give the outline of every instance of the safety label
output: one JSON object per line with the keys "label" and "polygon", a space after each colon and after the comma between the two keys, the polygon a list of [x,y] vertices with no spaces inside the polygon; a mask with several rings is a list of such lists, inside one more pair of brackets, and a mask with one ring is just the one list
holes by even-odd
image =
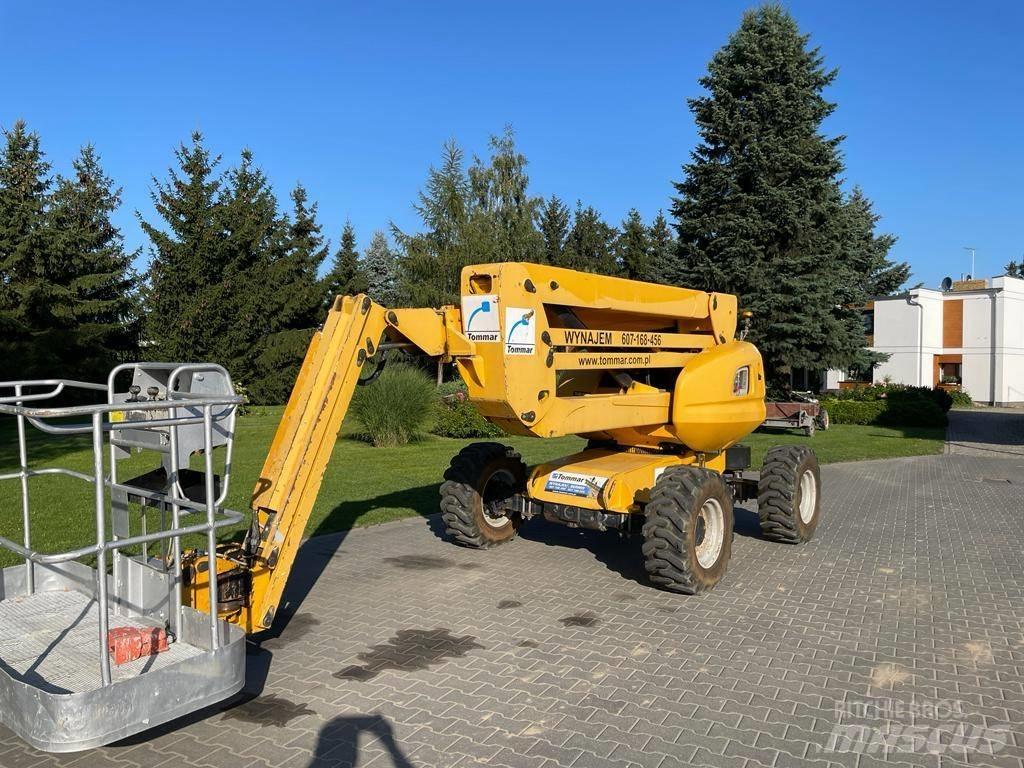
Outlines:
{"label": "safety label", "polygon": [[501,341],[501,335],[497,305],[497,295],[489,294],[487,295],[470,295],[462,297],[463,332],[472,342],[497,342]]}
{"label": "safety label", "polygon": [[550,492],[588,498],[595,498],[607,482],[609,478],[595,475],[567,472],[556,470],[549,475],[545,485],[545,490]]}
{"label": "safety label", "polygon": [[535,310],[527,308],[507,307],[505,315],[505,355],[532,355],[535,349],[536,329]]}

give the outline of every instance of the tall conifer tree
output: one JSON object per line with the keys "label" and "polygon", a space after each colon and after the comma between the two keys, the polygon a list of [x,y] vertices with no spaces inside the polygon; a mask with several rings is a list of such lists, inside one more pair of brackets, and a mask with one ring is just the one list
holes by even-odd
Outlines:
{"label": "tall conifer tree", "polygon": [[331,267],[323,281],[323,292],[326,309],[330,306],[336,296],[364,293],[367,289],[366,275],[359,258],[354,228],[350,221],[346,221],[342,233],[338,250],[334,254]]}
{"label": "tall conifer tree", "polygon": [[708,94],[690,101],[701,137],[671,209],[677,223],[679,264],[678,281],[687,286],[739,294],[741,306],[754,312],[751,337],[762,350],[770,383],[783,384],[792,368],[845,368],[861,355],[864,337],[857,313],[853,307],[865,294],[848,288],[866,285],[859,260],[847,258],[849,225],[839,181],[843,168],[839,147],[842,137],[825,137],[821,125],[835,107],[822,94],[837,76],[780,5],[770,4],[745,13],[739,28],[713,58],[701,83]]}
{"label": "tall conifer tree", "polygon": [[659,210],[649,230],[648,236],[650,247],[650,268],[649,279],[654,282],[664,284],[678,284],[676,246],[674,237],[663,212]]}
{"label": "tall conifer tree", "polygon": [[[436,306],[458,302],[461,270],[466,265],[481,261],[478,239],[471,236],[471,190],[464,167],[464,155],[452,139],[443,146],[441,166],[429,168],[427,181],[414,208],[423,222],[424,231],[416,234],[407,234],[392,226],[393,235],[402,252],[399,293],[406,302],[422,306]],[[365,262],[367,278],[371,283],[375,278],[370,263]]]}
{"label": "tall conifer tree", "polygon": [[650,280],[652,266],[650,249],[651,248],[648,230],[644,224],[639,212],[634,208],[629,211],[621,226],[615,241],[615,252],[619,267],[624,277],[637,280]]}
{"label": "tall conifer tree", "polygon": [[[209,354],[207,330],[204,326],[208,286],[219,282],[224,271],[225,241],[219,198],[222,182],[216,171],[220,158],[211,155],[204,145],[202,134],[194,132],[190,144],[181,144],[175,152],[177,167],[169,169],[167,182],[153,178],[152,202],[166,230],[139,215],[140,225],[151,241],[151,260],[144,300],[144,340],[147,344],[146,353],[155,359],[174,360],[201,360]],[[222,359],[215,355],[210,359]]]}
{"label": "tall conifer tree", "polygon": [[399,290],[398,264],[395,254],[391,249],[383,232],[376,231],[364,256],[364,266],[367,284],[367,294],[375,301],[387,307],[394,307],[400,301]]}
{"label": "tall conifer tree", "polygon": [[603,220],[598,212],[591,206],[583,208],[582,203],[578,201],[571,228],[569,232],[563,254],[561,266],[576,270],[608,275],[615,275],[619,272],[614,249],[614,244],[617,232]]}
{"label": "tall conifer tree", "polygon": [[0,159],[0,351],[7,366],[26,375],[41,374],[51,363],[50,352],[44,345],[31,343],[38,329],[51,327],[50,307],[53,295],[46,273],[48,256],[52,247],[47,217],[51,186],[50,167],[41,149],[38,134],[29,131],[24,121],[19,120],[3,134],[4,142]]}
{"label": "tall conifer tree", "polygon": [[55,299],[51,308],[54,324],[66,341],[59,348],[63,372],[84,379],[102,379],[113,364],[136,358],[139,350],[139,324],[137,294],[138,278],[131,263],[138,254],[125,252],[122,234],[110,219],[120,204],[120,192],[102,169],[98,155],[92,145],[85,145],[73,163],[73,174],[68,178],[58,177],[50,214],[53,250],[48,261],[48,278],[53,286]]}
{"label": "tall conifer tree", "polygon": [[538,214],[538,223],[543,241],[543,249],[542,254],[544,262],[553,265],[561,265],[563,261],[564,250],[568,236],[571,216],[568,208],[556,195],[552,195],[543,202]]}

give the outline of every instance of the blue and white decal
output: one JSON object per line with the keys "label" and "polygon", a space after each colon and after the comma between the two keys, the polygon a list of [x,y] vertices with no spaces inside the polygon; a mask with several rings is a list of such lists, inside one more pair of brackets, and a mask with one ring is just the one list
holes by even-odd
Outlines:
{"label": "blue and white decal", "polygon": [[497,303],[497,295],[489,294],[487,295],[471,295],[463,296],[461,300],[462,308],[463,332],[472,342],[500,342],[501,336]]}
{"label": "blue and white decal", "polygon": [[555,470],[549,475],[545,485],[545,491],[585,498],[596,498],[607,482],[609,478],[593,475]]}
{"label": "blue and white decal", "polygon": [[535,352],[536,325],[535,310],[528,308],[507,307],[505,315],[505,355],[531,355]]}

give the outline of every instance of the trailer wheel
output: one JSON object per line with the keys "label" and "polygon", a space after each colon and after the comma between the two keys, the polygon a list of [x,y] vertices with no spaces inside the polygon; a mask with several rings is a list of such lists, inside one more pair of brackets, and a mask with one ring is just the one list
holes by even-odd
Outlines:
{"label": "trailer wheel", "polygon": [[709,589],[719,582],[724,575],[730,558],[733,533],[733,512],[732,497],[721,475],[710,470],[688,467],[677,467],[665,470],[651,491],[650,499],[645,509],[646,520],[643,527],[645,567],[652,582],[665,589],[686,594],[695,594]]}
{"label": "trailer wheel", "polygon": [[827,431],[830,426],[830,415],[826,408],[821,407],[816,418],[816,424],[817,428],[823,431]]}
{"label": "trailer wheel", "polygon": [[521,515],[507,513],[504,505],[512,496],[525,490],[527,469],[519,454],[509,447],[496,443],[476,443],[465,447],[452,459],[441,486],[440,508],[447,533],[458,543],[475,548],[487,548],[508,541],[514,537],[521,523]]}
{"label": "trailer wheel", "polygon": [[762,531],[767,538],[788,543],[804,543],[812,538],[820,518],[821,487],[819,465],[814,452],[806,446],[776,446],[768,451],[762,469],[758,486],[758,501],[760,525]]}

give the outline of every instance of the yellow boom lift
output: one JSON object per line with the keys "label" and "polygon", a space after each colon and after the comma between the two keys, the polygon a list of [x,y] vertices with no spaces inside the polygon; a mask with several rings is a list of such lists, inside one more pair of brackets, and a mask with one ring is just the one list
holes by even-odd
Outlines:
{"label": "yellow boom lift", "polygon": [[[458,544],[485,549],[508,541],[532,517],[584,528],[641,533],[644,562],[652,583],[688,595],[710,589],[723,578],[731,553],[734,501],[757,498],[761,528],[767,537],[796,544],[811,539],[820,517],[818,462],[810,449],[798,446],[771,449],[759,475],[749,472],[750,452],[738,442],[764,421],[764,373],[758,349],[738,337],[736,296],[645,283],[526,263],[467,266],[461,274],[461,306],[390,310],[363,296],[336,298],[322,329],[314,335],[253,493],[249,531],[242,542],[216,545],[214,532],[232,512],[221,509],[227,478],[214,477],[210,456],[219,441],[230,446],[235,405],[222,368],[218,385],[181,387],[178,369],[140,395],[139,386],[125,398],[110,383],[106,412],[93,420],[95,445],[106,429],[112,446],[126,444],[125,436],[157,431],[173,457],[153,479],[117,484],[113,472],[102,481],[112,494],[122,487],[127,498],[174,513],[163,535],[173,534],[161,558],[115,555],[114,571],[129,575],[139,562],[167,575],[170,608],[162,614],[173,645],[196,640],[195,625],[210,626],[202,651],[235,653],[238,637],[271,627],[355,386],[378,373],[389,350],[399,349],[454,363],[478,412],[509,434],[540,437],[580,435],[589,441],[581,452],[529,468],[514,450],[494,441],[468,445],[453,459],[441,487],[440,509],[447,532]],[[25,736],[39,747],[67,750],[109,741],[113,736],[86,731],[73,734]],[[186,477],[181,430],[199,429],[192,452],[206,456],[206,472]],[[26,405],[24,382],[14,397],[0,400],[0,408],[38,425],[48,416]],[[34,568],[56,566],[30,548],[14,546],[26,559],[26,572],[1,598],[22,587]],[[235,666],[225,685],[192,697],[193,709],[241,686]],[[145,708],[147,719],[118,729],[117,738],[169,718]],[[206,533],[208,548],[181,551],[182,533]],[[98,553],[139,537],[108,543],[98,516]],[[184,517],[206,511],[206,523],[184,532]],[[115,613],[152,623],[153,611],[140,615],[115,604]],[[100,608],[101,649],[106,644],[105,602]],[[21,721],[7,723],[26,735]]]}

